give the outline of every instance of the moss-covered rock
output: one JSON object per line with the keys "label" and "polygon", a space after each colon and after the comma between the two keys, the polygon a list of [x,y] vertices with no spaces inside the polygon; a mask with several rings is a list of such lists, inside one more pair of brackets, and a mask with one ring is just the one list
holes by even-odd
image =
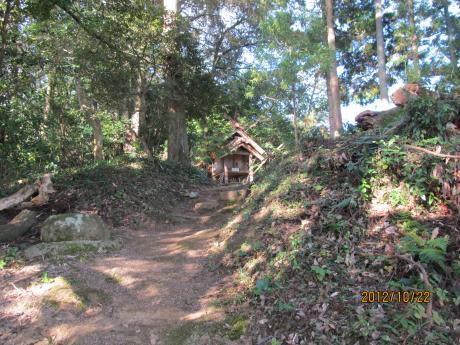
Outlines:
{"label": "moss-covered rock", "polygon": [[110,232],[107,226],[99,216],[76,213],[68,213],[51,216],[43,223],[41,230],[41,240],[44,242],[53,242],[79,240],[108,240],[110,237]]}

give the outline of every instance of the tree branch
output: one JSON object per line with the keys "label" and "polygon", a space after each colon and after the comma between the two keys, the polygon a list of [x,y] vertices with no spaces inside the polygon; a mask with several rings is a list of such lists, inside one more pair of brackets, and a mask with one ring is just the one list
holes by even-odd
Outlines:
{"label": "tree branch", "polygon": [[232,30],[234,29],[244,21],[243,17],[238,20],[232,25],[226,28],[221,34],[218,40],[216,41],[214,50],[213,59],[213,66],[216,66],[220,58],[219,53],[221,47],[226,35]]}
{"label": "tree branch", "polygon": [[[89,36],[94,38],[104,45],[116,52],[124,56],[132,62],[136,63],[140,62],[137,60],[143,60],[148,63],[150,63],[150,61],[144,57],[137,56],[136,54],[131,54],[126,52],[122,50],[111,42],[109,41],[100,34],[90,29],[87,25],[82,22],[81,18],[77,15],[69,8],[60,3],[57,3],[56,6],[60,8],[75,21],[79,27],[81,27]],[[134,57],[137,61],[132,61]]]}
{"label": "tree branch", "polygon": [[460,159],[460,155],[443,154],[428,150],[428,149],[423,148],[416,146],[405,144],[406,145],[402,145],[402,147],[411,150],[419,151],[438,157],[445,158]]}

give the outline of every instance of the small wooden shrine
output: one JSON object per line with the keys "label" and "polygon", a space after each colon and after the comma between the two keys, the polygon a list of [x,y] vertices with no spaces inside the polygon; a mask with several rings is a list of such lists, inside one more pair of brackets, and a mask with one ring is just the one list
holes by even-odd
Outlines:
{"label": "small wooden shrine", "polygon": [[235,122],[232,126],[236,129],[231,136],[225,141],[226,154],[214,160],[211,167],[211,175],[213,179],[217,179],[226,184],[231,181],[246,182],[253,182],[254,164],[257,160],[264,164],[267,159],[267,155],[264,149],[257,144],[246,132],[240,125]]}

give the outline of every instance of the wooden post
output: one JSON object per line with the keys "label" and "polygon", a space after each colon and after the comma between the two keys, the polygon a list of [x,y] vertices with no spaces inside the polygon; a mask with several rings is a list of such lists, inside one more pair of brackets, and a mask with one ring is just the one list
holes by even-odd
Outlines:
{"label": "wooden post", "polygon": [[228,168],[227,166],[225,157],[223,158],[224,172],[224,184],[228,184],[229,181],[228,176]]}
{"label": "wooden post", "polygon": [[253,174],[254,176],[253,169],[253,156],[251,153],[249,156],[249,183],[252,183],[253,181]]}

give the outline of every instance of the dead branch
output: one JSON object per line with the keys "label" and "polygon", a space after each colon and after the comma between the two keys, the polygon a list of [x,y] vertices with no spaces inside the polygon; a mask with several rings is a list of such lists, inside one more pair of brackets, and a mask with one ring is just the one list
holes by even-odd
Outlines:
{"label": "dead branch", "polygon": [[435,156],[443,158],[460,159],[460,155],[441,154],[421,147],[406,144],[402,147],[411,150],[419,151],[422,152]]}
{"label": "dead branch", "polygon": [[[34,183],[23,187],[15,193],[7,197],[0,199],[0,211],[16,206],[21,204],[21,208],[29,207],[34,206],[39,206],[45,204],[49,199],[49,194],[54,193],[55,191],[52,184],[50,174],[45,174],[41,179]],[[32,196],[38,192],[38,196],[34,197],[30,202],[23,202]]]}
{"label": "dead branch", "polygon": [[13,207],[19,204],[33,195],[38,189],[37,184],[32,184],[34,185],[29,185],[25,186],[15,193],[13,195],[0,199],[0,211],[6,209]]}

